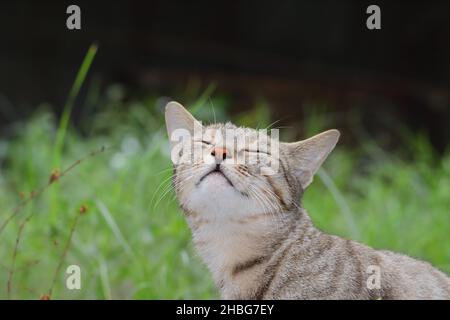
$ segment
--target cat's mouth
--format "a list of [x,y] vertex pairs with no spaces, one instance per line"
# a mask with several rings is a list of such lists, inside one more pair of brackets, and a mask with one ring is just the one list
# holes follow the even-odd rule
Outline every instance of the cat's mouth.
[[206,177],[213,175],[218,175],[224,178],[228,183],[231,187],[235,188],[234,185],[224,172],[220,169],[220,165],[216,165],[216,167],[212,170],[207,173],[202,177],[200,179],[197,183],[196,185],[198,186]]

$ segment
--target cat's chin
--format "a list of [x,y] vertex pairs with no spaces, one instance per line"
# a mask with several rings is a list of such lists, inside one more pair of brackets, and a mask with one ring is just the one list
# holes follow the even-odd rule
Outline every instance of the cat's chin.
[[209,173],[202,178],[197,186],[208,184],[208,188],[225,188],[229,187],[234,188],[234,186],[230,179],[221,172],[217,171],[214,171]]
[[226,216],[230,214],[236,215],[241,213],[244,214],[248,212],[252,205],[250,199],[235,188],[226,177],[219,173],[211,173],[206,177],[192,190],[189,196],[189,209],[201,214],[216,214],[222,216]]

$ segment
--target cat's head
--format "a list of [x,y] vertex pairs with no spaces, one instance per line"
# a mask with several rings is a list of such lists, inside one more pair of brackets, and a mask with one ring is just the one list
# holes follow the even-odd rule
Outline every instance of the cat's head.
[[312,181],[314,175],[338,141],[339,135],[338,130],[328,130],[309,139],[292,143],[283,143],[278,141],[278,136],[253,129],[238,127],[230,123],[203,125],[197,120],[182,106],[175,102],[170,102],[166,107],[166,124],[171,145],[171,158],[174,165],[174,187],[179,201],[185,212],[224,217],[229,215],[242,216],[264,213],[275,214],[296,209],[302,192]]

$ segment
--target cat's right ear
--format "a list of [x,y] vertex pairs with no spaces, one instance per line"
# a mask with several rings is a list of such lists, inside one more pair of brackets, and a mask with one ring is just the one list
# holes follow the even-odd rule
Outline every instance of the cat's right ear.
[[168,135],[172,146],[179,141],[180,137],[188,136],[193,137],[195,132],[197,132],[196,128],[197,129],[201,129],[201,123],[194,118],[182,105],[174,101],[167,103],[165,110],[165,118]]
[[306,189],[312,181],[315,174],[327,157],[337,144],[340,134],[338,130],[332,129],[316,135],[309,139],[293,143],[288,143],[286,144],[289,156],[289,160],[293,167],[294,174],[298,179],[303,189]]

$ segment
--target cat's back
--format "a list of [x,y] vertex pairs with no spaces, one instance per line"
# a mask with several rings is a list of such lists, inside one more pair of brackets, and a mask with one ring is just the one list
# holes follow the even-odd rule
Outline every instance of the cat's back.
[[414,259],[408,256],[387,251],[375,250],[357,242],[326,234],[317,231],[312,233],[305,239],[301,238],[291,243],[288,251],[284,255],[266,293],[266,298],[281,299],[450,299],[450,278],[442,272],[434,268],[428,263]]
[[418,260],[403,254],[396,253],[386,250],[376,251],[382,258],[382,263],[381,276],[383,281],[383,275],[386,279],[384,285],[388,294],[389,290],[394,291],[389,293],[386,298],[399,299],[450,299],[450,279],[446,274],[434,267],[429,263],[424,261]]
[[324,234],[316,230],[307,235],[299,237],[297,243],[293,242],[284,256],[283,261],[279,261],[280,266],[273,278],[269,289],[265,297],[269,299],[370,299],[371,295],[366,286],[366,275],[364,270],[369,263],[376,260],[372,253],[363,245],[336,236]]

